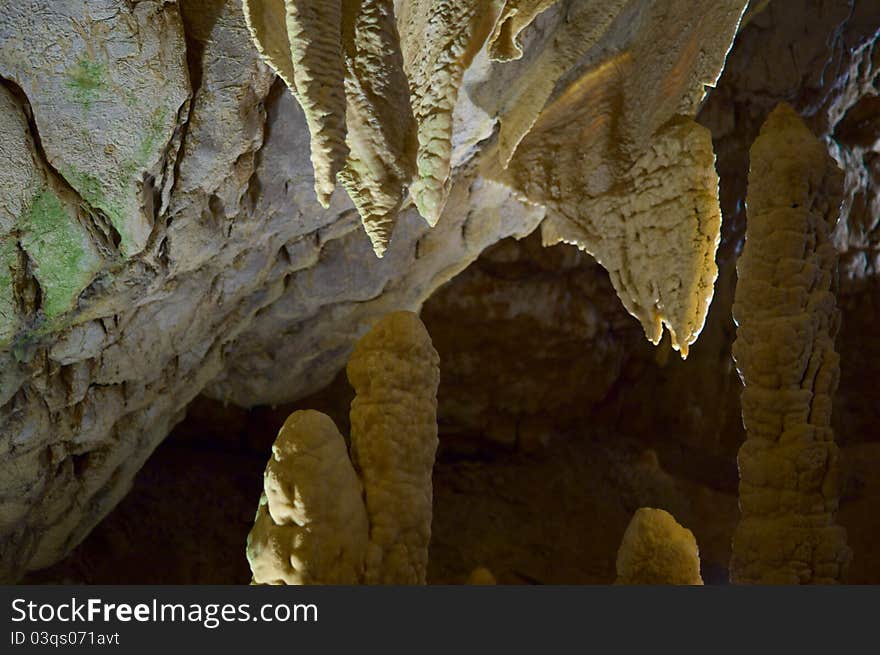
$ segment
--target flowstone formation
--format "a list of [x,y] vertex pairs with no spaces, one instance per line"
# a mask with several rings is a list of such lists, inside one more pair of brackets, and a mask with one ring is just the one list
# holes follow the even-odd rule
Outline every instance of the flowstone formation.
[[264,477],[264,487],[253,529],[248,538],[247,553],[255,584],[425,584],[432,517],[432,472],[437,445],[436,395],[439,382],[439,359],[424,325],[414,313],[400,311],[385,316],[358,343],[348,365],[349,378],[356,392],[351,409],[351,460],[342,437],[330,417],[315,411],[296,411],[287,419],[274,444]]
[[839,499],[837,472],[838,451],[831,426],[832,399],[839,381],[839,357],[833,344],[840,325],[835,299],[837,283],[837,253],[830,237],[840,211],[842,174],[821,143],[787,104],[781,104],[770,114],[751,150],[747,201],[748,221],[745,245],[737,264],[738,280],[733,311],[738,325],[733,353],[744,387],[741,400],[746,439],[739,452],[741,520],[734,535],[730,578],[737,583],[793,584],[840,582],[851,555],[844,530],[833,522]]
[[[630,3],[564,3],[559,33],[535,46],[540,62],[519,78],[506,93],[499,135],[499,161],[508,169],[502,174],[531,200],[549,208],[542,228],[546,243],[570,242],[592,254],[610,273],[617,292],[628,311],[641,321],[647,337],[656,344],[667,326],[674,346],[684,357],[702,329],[717,273],[714,258],[721,232],[717,182],[710,133],[691,120],[709,87],[715,85],[727,50],[707,45],[731,42],[746,2],[726,1],[703,7],[697,20],[692,2],[648,3],[637,8]],[[608,39],[624,20],[637,20],[643,28],[633,40]],[[640,65],[648,57],[661,63],[655,68]],[[550,82],[557,70],[566,85]],[[594,43],[604,46],[601,57],[596,57]]]
[[617,576],[616,585],[702,585],[699,552],[693,533],[679,524],[671,514],[661,509],[643,507],[636,511],[625,532],[617,556]]
[[[321,388],[343,367],[354,344],[376,317],[398,308],[415,309],[491,244],[531,233],[546,217],[601,197],[627,197],[625,187],[639,188],[641,171],[659,171],[676,148],[666,148],[654,170],[650,152],[662,133],[699,157],[691,164],[684,154],[680,188],[695,197],[666,235],[685,234],[700,247],[640,267],[624,253],[619,275],[650,328],[668,315],[681,344],[696,334],[712,245],[710,157],[683,126],[722,68],[746,1],[592,3],[584,0],[549,2],[284,1],[265,4],[238,0],[29,0],[0,8],[0,84],[6,93],[0,123],[13,134],[2,146],[17,164],[0,175],[0,458],[0,578],[7,581],[55,562],[74,548],[126,493],[135,474],[200,392],[242,405],[289,402]],[[523,185],[523,172],[537,159],[547,130],[568,123],[574,131],[555,143],[537,185]],[[598,106],[602,130],[581,133],[577,111]],[[588,198],[577,183],[589,167],[568,167],[580,157],[596,165]],[[47,195],[20,198],[26,177]],[[333,174],[352,196],[330,189]],[[593,73],[607,69],[627,73],[607,78]],[[684,276],[677,296],[670,280]]]
[[720,240],[721,216],[718,201],[718,179],[715,168],[710,132],[688,119],[665,127],[654,138],[651,149],[637,161],[626,176],[631,182],[624,190],[567,207],[583,219],[573,222],[551,214],[542,225],[545,246],[563,242],[572,243],[588,251],[608,270],[613,285],[627,310],[641,321],[646,336],[655,346],[661,341],[664,326],[669,330],[672,345],[684,358],[702,330],[713,294],[717,271],[715,255]]

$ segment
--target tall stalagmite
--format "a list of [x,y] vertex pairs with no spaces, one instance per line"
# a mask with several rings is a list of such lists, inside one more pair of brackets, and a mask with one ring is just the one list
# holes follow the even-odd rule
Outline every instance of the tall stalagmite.
[[370,520],[370,541],[365,570],[365,583],[370,584],[424,584],[427,568],[433,500],[432,473],[437,445],[437,391],[439,383],[439,357],[424,326],[415,313],[401,311],[389,314],[359,341],[348,363],[347,373],[356,395],[351,407],[351,442],[352,458],[362,478],[367,509]]
[[836,474],[838,451],[830,424],[832,399],[839,379],[839,357],[833,346],[840,322],[836,306],[837,254],[830,237],[839,213],[842,175],[824,147],[789,105],[781,104],[770,115],[751,149],[747,201],[748,219],[746,242],[737,266],[739,278],[733,311],[738,327],[733,353],[743,385],[742,412],[747,435],[739,452],[741,520],[734,535],[730,578],[736,583],[832,583],[840,581],[851,556],[844,529],[833,523],[838,501]]

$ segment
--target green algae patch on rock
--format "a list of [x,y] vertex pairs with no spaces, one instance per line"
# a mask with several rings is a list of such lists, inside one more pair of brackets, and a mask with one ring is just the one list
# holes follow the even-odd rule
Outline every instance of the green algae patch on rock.
[[118,189],[114,189],[107,193],[108,184],[100,180],[93,174],[84,172],[73,165],[61,171],[63,177],[80,195],[92,208],[103,212],[119,235],[123,247],[129,242],[132,237],[126,229],[125,212],[123,202],[124,184],[120,184]]
[[94,102],[101,98],[101,92],[107,88],[107,66],[103,63],[84,56],[79,59],[76,64],[67,71],[68,80],[67,85],[74,99],[82,105],[87,110],[91,110]]
[[15,241],[11,238],[0,238],[0,346],[6,345],[13,338],[19,323],[19,319],[16,309],[16,304],[13,285],[14,279],[13,271],[17,263],[18,255]]
[[75,215],[66,209],[56,194],[48,188],[43,188],[35,195],[21,221],[23,232],[21,239],[22,246],[35,263],[35,276],[42,292],[42,310],[46,317],[52,318],[72,309],[78,296],[92,280],[102,265],[102,259],[87,232],[79,223]]
[[[16,85],[29,102],[34,132],[38,135],[46,163],[61,174],[91,208],[105,215],[118,235],[118,250],[123,257],[134,257],[145,249],[163,207],[154,205],[154,198],[167,199],[177,154],[174,140],[180,114],[191,93],[187,69],[185,37],[177,3],[155,2],[121,3],[113,0],[24,0],[5,4],[0,21],[0,75]],[[76,175],[76,170],[88,172],[88,176]]]

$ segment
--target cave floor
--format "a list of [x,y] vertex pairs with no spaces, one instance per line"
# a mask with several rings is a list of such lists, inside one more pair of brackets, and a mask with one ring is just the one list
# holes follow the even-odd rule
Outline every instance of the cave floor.
[[[441,437],[441,447],[434,473],[434,509],[429,584],[462,584],[473,568],[486,565],[502,584],[606,584],[614,581],[616,549],[633,511],[641,506],[663,507],[694,532],[701,551],[703,578],[707,584],[726,584],[730,537],[738,516],[735,494],[667,473],[655,452],[634,439],[559,437],[528,453],[481,445],[464,449]],[[128,496],[67,559],[46,570],[29,574],[26,583],[142,584],[246,584],[250,577],[244,550],[261,489],[262,474],[275,429],[271,428],[289,409],[250,412],[215,405],[209,422],[196,408],[145,464]],[[855,554],[848,583],[880,583],[880,553],[870,536],[880,532],[880,483],[871,472],[880,469],[880,443],[867,443],[843,449],[846,488],[839,519],[847,527]]]

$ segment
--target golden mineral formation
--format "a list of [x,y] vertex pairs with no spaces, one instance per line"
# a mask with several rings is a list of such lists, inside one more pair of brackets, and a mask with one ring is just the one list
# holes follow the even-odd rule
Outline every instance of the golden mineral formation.
[[288,418],[275,441],[264,477],[264,488],[253,528],[248,536],[247,555],[255,584],[425,584],[432,517],[432,472],[437,445],[436,396],[439,380],[439,359],[424,325],[413,312],[396,312],[385,316],[359,341],[348,365],[348,374],[357,394],[351,409],[351,457],[344,440],[330,417],[315,411],[296,411]]
[[425,584],[431,529],[432,505],[432,473],[437,444],[436,396],[439,383],[439,359],[427,331],[416,314],[409,312],[396,312],[386,316],[358,342],[348,364],[347,375],[356,393],[351,408],[351,442],[352,458],[362,477],[370,523],[370,544],[366,563],[365,582],[385,584]]
[[247,554],[255,584],[356,584],[361,580],[368,538],[368,523],[359,480],[350,462],[344,440],[330,417],[315,411],[296,411],[285,421],[272,448],[272,455],[264,474],[264,491],[260,500],[254,527],[248,537]]
[[486,586],[496,585],[497,581],[493,573],[486,567],[481,566],[474,569],[469,575],[467,581],[467,585]]
[[[733,38],[746,3],[742,0],[722,0],[701,5],[699,13],[691,0],[670,0],[642,5],[635,19],[633,3],[617,0],[600,3],[561,0],[543,11],[559,23],[551,38],[530,41],[527,60],[535,62],[509,86],[502,96],[497,154],[508,182],[531,201],[547,208],[547,218],[541,226],[546,244],[571,243],[594,256],[609,272],[616,290],[627,310],[640,321],[649,340],[658,343],[666,326],[673,346],[685,357],[703,327],[716,278],[715,254],[720,236],[720,208],[711,133],[693,120],[708,87],[713,86],[723,68],[727,45]],[[607,38],[616,27],[636,22],[639,35],[624,44]],[[541,2],[506,3],[512,8],[541,7]]]
[[[242,0],[250,33],[261,55],[282,78],[303,108],[311,135],[311,152],[317,198],[327,208],[338,176],[356,207],[377,255],[384,255],[398,211],[409,190],[423,218],[435,226],[447,199],[451,168],[453,113],[464,72],[485,43],[501,10],[501,0],[473,0],[451,1],[415,0],[400,5],[396,16],[394,0]],[[519,31],[538,11],[537,6],[515,20],[515,11],[508,16]]]
[[[692,120],[709,86],[717,80],[747,0],[711,2],[696,13],[690,0],[649,3],[638,12],[628,0],[610,0],[602,3],[562,0],[242,0],[250,31],[263,58],[280,74],[302,106],[310,129],[316,193],[326,207],[338,176],[357,209],[377,256],[383,256],[407,194],[430,226],[435,226],[446,204],[452,175],[454,113],[466,71],[484,47],[488,60],[504,62],[523,58],[522,34],[542,13],[546,24],[531,31],[528,56],[519,73],[494,101],[498,132],[494,155],[502,170],[492,173],[533,203],[546,207],[549,215],[543,226],[547,244],[563,241],[579,245],[606,267],[626,308],[641,321],[649,340],[658,344],[664,325],[684,358],[703,327],[716,275],[714,257],[721,230],[711,135]],[[609,37],[617,25],[636,21],[640,28],[621,41]]]
[[578,202],[564,205],[561,213],[551,215],[542,226],[545,245],[561,242],[570,242],[591,253],[608,271],[615,289],[626,309],[641,322],[647,338],[656,345],[661,340],[664,325],[668,329],[673,347],[685,357],[702,330],[713,294],[717,271],[715,255],[720,239],[721,218],[718,197],[718,177],[714,167],[715,158],[709,131],[688,118],[669,123],[659,131],[648,151],[638,159],[625,177],[629,182],[622,191],[591,198],[584,196]]
[[327,208],[338,176],[356,206],[378,257],[384,254],[395,218],[415,169],[416,135],[392,0],[323,0],[317,3],[300,0],[243,0],[245,17],[260,54],[281,77],[302,106],[311,136],[311,153],[317,198]]
[[617,579],[615,584],[628,585],[701,585],[699,550],[693,533],[679,524],[672,515],[661,509],[643,507],[636,511],[625,532],[617,556]]
[[835,298],[837,254],[830,237],[838,216],[843,176],[823,145],[789,106],[782,104],[771,113],[751,149],[747,199],[747,231],[745,245],[737,265],[738,280],[733,311],[738,326],[733,355],[743,384],[742,413],[747,437],[739,452],[741,520],[734,534],[731,573],[733,582],[775,584],[832,583],[840,581],[851,555],[844,530],[833,522],[838,500],[836,473],[838,453],[830,424],[832,399],[839,379],[839,357],[834,347],[839,321]]

